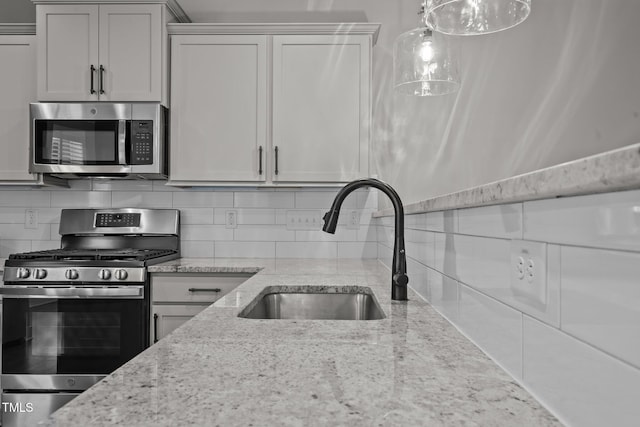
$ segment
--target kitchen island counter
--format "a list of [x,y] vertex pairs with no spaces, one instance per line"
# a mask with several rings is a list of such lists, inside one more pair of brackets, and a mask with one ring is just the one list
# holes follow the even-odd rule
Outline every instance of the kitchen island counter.
[[[107,425],[138,426],[198,425],[248,426],[293,425],[505,425],[558,425],[558,421],[518,384],[410,289],[408,302],[391,302],[390,271],[375,260],[293,260],[271,259],[188,260],[182,259],[151,267],[150,272],[247,272],[248,268],[259,272],[187,323],[136,357],[54,414],[49,421],[50,425],[64,426]],[[263,320],[239,318],[237,314],[267,286],[366,286],[372,289],[387,317],[381,320],[359,321],[335,320]]]

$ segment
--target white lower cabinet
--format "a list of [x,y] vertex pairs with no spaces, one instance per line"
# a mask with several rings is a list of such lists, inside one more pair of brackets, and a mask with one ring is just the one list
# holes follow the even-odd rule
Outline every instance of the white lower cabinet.
[[192,318],[211,304],[230,292],[249,278],[252,274],[191,273],[153,273],[151,277],[151,299],[152,303],[151,316],[150,344],[153,344],[167,335]]

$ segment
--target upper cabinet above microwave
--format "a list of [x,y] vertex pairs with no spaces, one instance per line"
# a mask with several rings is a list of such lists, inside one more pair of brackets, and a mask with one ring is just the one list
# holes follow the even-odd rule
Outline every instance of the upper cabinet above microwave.
[[165,24],[174,21],[184,21],[186,17],[174,0],[159,0],[155,2],[117,4],[107,1],[68,2],[52,0],[34,0],[36,8],[37,60],[37,98],[41,101],[147,101],[167,103],[167,84],[168,38]]

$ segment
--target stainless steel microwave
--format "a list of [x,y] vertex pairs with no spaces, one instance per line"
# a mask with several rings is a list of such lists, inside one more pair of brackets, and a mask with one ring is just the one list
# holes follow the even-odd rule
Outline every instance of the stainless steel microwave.
[[167,125],[168,113],[165,107],[157,103],[32,103],[30,106],[31,118],[30,172],[47,174],[63,178],[99,177],[137,179],[162,179],[167,177],[168,167]]

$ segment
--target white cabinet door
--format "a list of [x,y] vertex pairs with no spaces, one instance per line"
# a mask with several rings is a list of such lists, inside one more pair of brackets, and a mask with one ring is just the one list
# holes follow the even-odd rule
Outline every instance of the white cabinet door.
[[36,14],[38,41],[38,100],[46,101],[162,101],[162,90],[163,62],[162,58],[163,16],[163,6],[159,4],[119,4],[97,5],[76,4],[72,5],[37,5]]
[[99,22],[99,64],[104,68],[98,72],[101,85],[100,101],[161,101],[161,44],[162,5],[100,5]]
[[262,35],[179,35],[172,37],[171,80],[171,149],[170,182],[261,182],[265,180],[266,170],[267,69],[266,65],[267,37]]
[[370,41],[368,36],[352,35],[290,35],[292,36],[273,36],[273,154],[277,150],[277,175],[274,161],[273,182],[343,182],[368,176],[369,170],[370,72]]
[[0,170],[0,183],[14,184],[18,182],[34,183],[35,176],[28,173],[29,157],[29,103],[35,101],[36,95],[35,85],[36,77],[36,58],[35,35],[0,35],[0,42]]
[[38,5],[36,9],[36,22],[38,42],[38,99],[42,101],[93,101],[98,100],[97,71],[92,71],[91,67],[98,67],[98,5]]
[[160,305],[154,304],[152,308],[152,323],[151,344],[155,343],[185,323],[207,307],[209,305]]

